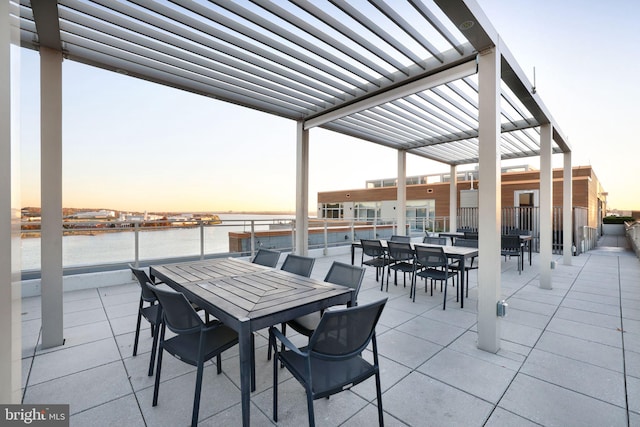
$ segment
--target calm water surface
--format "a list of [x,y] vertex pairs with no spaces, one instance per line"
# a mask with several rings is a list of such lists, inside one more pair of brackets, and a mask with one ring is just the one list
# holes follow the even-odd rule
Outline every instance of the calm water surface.
[[[131,231],[98,233],[94,235],[63,236],[63,267],[135,261],[135,233]],[[200,228],[175,229],[161,230],[144,230],[139,232],[139,260],[195,255],[200,255]],[[228,252],[228,232],[251,231],[249,219],[262,220],[255,227],[256,231],[267,230],[268,226],[265,220],[283,220],[292,219],[293,215],[258,215],[220,214],[222,225],[204,227],[205,254]],[[39,238],[23,238],[22,243],[22,270],[40,269],[40,253],[41,243]]]

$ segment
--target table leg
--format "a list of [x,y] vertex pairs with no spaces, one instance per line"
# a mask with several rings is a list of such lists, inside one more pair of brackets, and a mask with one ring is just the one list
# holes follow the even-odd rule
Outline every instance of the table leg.
[[351,248],[351,265],[354,265],[355,253],[355,247],[352,243]]
[[252,374],[251,361],[253,348],[252,347],[252,334],[249,321],[247,319],[240,323],[240,330],[238,331],[239,339],[240,378],[241,390],[241,404],[243,427],[250,427],[250,401],[251,379]]
[[462,256],[459,260],[460,266],[460,277],[459,284],[460,302],[461,308],[464,308],[464,304],[465,274],[465,261],[466,257]]

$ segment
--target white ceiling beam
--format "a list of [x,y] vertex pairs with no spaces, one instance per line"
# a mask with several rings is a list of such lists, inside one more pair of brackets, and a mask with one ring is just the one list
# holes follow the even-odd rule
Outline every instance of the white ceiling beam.
[[305,130],[320,126],[338,119],[408,96],[475,74],[477,71],[477,62],[474,60],[458,65],[438,73],[430,75],[403,85],[354,102],[321,115],[305,121],[304,126]]

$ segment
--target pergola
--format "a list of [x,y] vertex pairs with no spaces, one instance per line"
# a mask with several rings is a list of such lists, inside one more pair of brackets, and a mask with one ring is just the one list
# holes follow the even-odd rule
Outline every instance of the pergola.
[[[1,282],[15,284],[0,289],[0,341],[9,342],[15,335],[16,316],[9,302],[16,299],[16,272],[12,262],[12,230],[15,237],[15,186],[11,186],[12,142],[17,128],[11,126],[11,45],[39,50],[41,63],[42,282],[42,347],[62,346],[62,164],[61,61],[76,61],[297,121],[296,252],[307,253],[308,229],[308,201],[309,129],[320,127],[395,149],[398,154],[398,224],[405,229],[406,153],[451,165],[451,228],[456,231],[456,165],[479,163],[479,256],[483,259],[479,270],[478,347],[494,353],[500,348],[500,323],[495,306],[500,297],[500,160],[540,156],[540,287],[551,289],[551,263],[552,153],[564,153],[564,177],[571,177],[571,149],[561,130],[475,0],[223,0],[197,1],[105,0],[21,0],[0,2],[1,89],[3,106],[0,113],[2,186],[0,190]],[[4,367],[15,363],[15,348],[0,352],[0,401],[11,401],[20,391],[20,376]],[[571,230],[571,179],[564,179],[564,229]],[[564,233],[564,263],[571,263],[571,233]]]

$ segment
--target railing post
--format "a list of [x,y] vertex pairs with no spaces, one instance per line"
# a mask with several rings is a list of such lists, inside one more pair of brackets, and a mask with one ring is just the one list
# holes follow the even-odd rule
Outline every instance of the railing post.
[[134,259],[134,264],[137,269],[139,266],[139,222],[135,221],[137,222],[134,222],[134,254],[135,252]]
[[297,224],[296,226],[296,222],[295,218],[292,222],[291,234],[292,242],[291,240],[292,253],[295,253],[296,249],[296,230]]
[[252,258],[255,254],[255,227],[254,220],[250,220],[251,227],[250,228],[251,232],[250,233],[251,238],[250,239],[250,250]]
[[324,221],[324,249],[323,254],[325,257],[328,253],[328,223],[326,219]]
[[204,261],[204,222],[203,220],[199,220],[200,232],[200,259]]
[[355,223],[354,219],[351,219],[350,227],[351,233],[351,241],[354,242],[355,240]]

